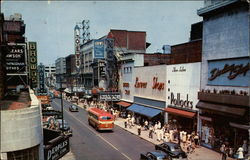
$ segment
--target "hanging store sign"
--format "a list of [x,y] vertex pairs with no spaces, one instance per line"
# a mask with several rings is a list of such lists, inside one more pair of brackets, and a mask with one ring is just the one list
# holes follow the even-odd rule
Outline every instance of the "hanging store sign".
[[99,99],[101,100],[99,101],[120,101],[121,97],[120,93],[118,92],[101,92],[100,95]]
[[94,43],[94,58],[104,58],[104,40],[95,40]]
[[26,72],[26,45],[24,44],[8,44],[9,49],[9,53],[6,54],[6,69],[7,75],[10,74],[25,74]]
[[38,93],[46,93],[45,83],[44,72],[44,67],[45,69],[44,65],[38,65],[38,75],[39,73],[38,77],[39,75],[39,80]]
[[75,28],[75,53],[76,67],[79,68],[80,66],[80,28]]
[[250,68],[249,57],[246,58],[232,59],[227,60],[211,61],[208,62],[208,85],[213,85],[232,86],[248,86],[249,84],[250,71],[249,73]]
[[36,42],[30,42],[28,43],[29,49],[28,51],[29,55],[28,53],[29,57],[28,55],[29,61],[29,70],[30,76],[31,86],[32,88],[36,88],[38,83],[37,66],[37,51]]

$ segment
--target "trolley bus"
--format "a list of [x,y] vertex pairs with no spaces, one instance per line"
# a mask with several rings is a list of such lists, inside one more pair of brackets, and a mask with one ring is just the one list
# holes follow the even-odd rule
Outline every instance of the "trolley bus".
[[105,111],[98,108],[96,108],[92,107],[88,109],[88,121],[89,125],[91,125],[97,130],[113,130],[114,126],[114,119],[113,115]]

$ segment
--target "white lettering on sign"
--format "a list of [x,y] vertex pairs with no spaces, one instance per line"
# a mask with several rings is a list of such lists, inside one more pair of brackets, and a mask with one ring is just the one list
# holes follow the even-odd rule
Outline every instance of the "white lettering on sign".
[[64,149],[64,151],[67,150],[63,148],[66,147],[68,145],[68,141],[67,140],[65,141],[61,143],[60,143],[49,150],[48,149],[48,153],[47,160],[51,160],[55,159],[61,155],[61,154],[58,153],[64,153],[60,151]]
[[14,48],[10,50],[10,53],[24,53],[24,50],[22,49],[18,49]]

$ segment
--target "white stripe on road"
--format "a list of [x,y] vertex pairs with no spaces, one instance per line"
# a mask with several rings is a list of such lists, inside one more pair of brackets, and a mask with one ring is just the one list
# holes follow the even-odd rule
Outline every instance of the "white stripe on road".
[[[80,122],[82,124],[97,136],[99,137],[108,144],[116,150],[118,151],[125,157],[129,160],[133,160],[130,158],[125,154],[119,151],[119,149],[112,144],[99,134],[94,131],[94,130],[84,123],[82,122],[71,113],[65,109],[62,109],[65,111],[69,114],[71,114],[73,118]],[[52,102],[55,102],[56,105],[60,107],[60,104],[55,101]]]

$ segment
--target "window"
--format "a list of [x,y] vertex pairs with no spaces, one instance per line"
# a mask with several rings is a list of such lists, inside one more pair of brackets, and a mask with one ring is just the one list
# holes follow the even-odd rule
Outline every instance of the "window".
[[104,116],[99,117],[103,120],[110,120],[111,118],[112,117]]

